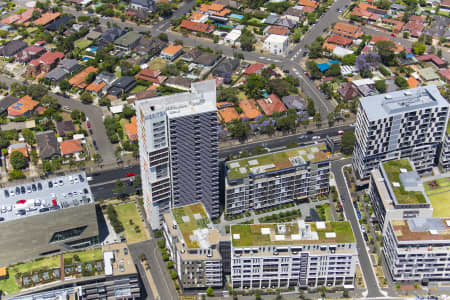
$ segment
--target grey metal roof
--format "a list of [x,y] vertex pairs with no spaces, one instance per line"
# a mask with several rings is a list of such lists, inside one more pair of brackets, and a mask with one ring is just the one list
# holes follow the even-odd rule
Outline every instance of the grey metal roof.
[[58,67],[60,67],[72,73],[73,72],[74,72],[81,68],[81,65],[79,65],[77,60],[76,59],[72,59],[64,58],[58,65]]
[[446,230],[446,228],[441,218],[414,218],[412,219],[408,219],[408,224],[411,232],[420,232],[434,230],[441,231]]
[[0,100],[0,113],[6,111],[10,105],[11,105],[19,100],[20,99],[12,96],[7,96]]
[[59,81],[66,77],[67,76],[69,72],[65,69],[60,67],[57,67],[46,74],[45,77],[47,79],[55,81]]
[[443,98],[435,85],[429,85],[427,86],[405,90],[392,92],[378,95],[360,98],[360,102],[362,107],[366,113],[369,120],[376,120],[388,117],[397,114],[401,114],[419,109],[431,107],[449,107],[449,103]]

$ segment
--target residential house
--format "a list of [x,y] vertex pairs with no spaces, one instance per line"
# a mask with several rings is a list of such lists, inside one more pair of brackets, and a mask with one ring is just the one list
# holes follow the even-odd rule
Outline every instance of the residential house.
[[281,17],[280,17],[276,23],[277,26],[281,26],[286,28],[290,30],[297,26],[298,22],[287,17],[283,16]]
[[38,101],[33,100],[30,96],[26,95],[20,99],[19,100],[8,107],[8,117],[12,118],[20,116],[30,116],[34,109],[39,103]]
[[20,51],[24,49],[28,46],[27,43],[24,42],[20,40],[14,40],[9,42],[0,48],[0,57],[11,57],[18,53]]
[[81,68],[81,65],[79,65],[77,60],[64,58],[58,65],[57,67],[46,74],[45,77],[53,82],[58,82],[66,77],[71,75],[76,72]]
[[60,157],[60,151],[58,143],[55,132],[50,130],[48,131],[36,133],[36,139],[38,147],[39,153],[39,155],[42,161],[46,160],[50,160],[57,157]]
[[121,36],[125,34],[126,32],[125,30],[118,26],[113,26],[107,30],[103,33],[100,36],[97,40],[97,44],[102,47],[106,46],[107,44],[112,43],[116,40]]
[[377,42],[382,41],[390,41],[390,38],[385,36],[375,35],[376,36],[372,36],[372,38],[370,42],[369,41],[369,45],[374,46]]
[[98,31],[94,29],[95,30],[91,30],[86,36],[86,39],[89,40],[94,41],[98,39],[102,34],[102,32],[100,31]]
[[84,151],[82,145],[81,140],[77,139],[78,140],[71,140],[63,141],[59,143],[61,151],[61,154],[63,158],[76,157],[78,160],[80,154]]
[[159,95],[156,89],[147,89],[147,90],[140,92],[135,93],[127,97],[127,102],[132,105],[134,105],[135,101],[139,100],[152,98],[154,97],[158,97]]
[[113,82],[112,86],[108,90],[108,94],[109,94],[117,98],[119,98],[124,94],[128,93],[136,86],[136,82],[133,77],[128,76],[124,76]]
[[450,69],[444,69],[446,70],[441,70],[440,69],[439,74],[445,79],[446,83],[450,83]]
[[147,69],[143,69],[136,75],[136,79],[144,80],[145,81],[149,81],[158,85],[164,82],[167,78],[167,77],[163,75],[162,76],[160,71],[157,71],[146,68]]
[[19,62],[25,64],[32,60],[37,58],[43,54],[45,53],[45,49],[41,47],[33,45],[28,47],[27,47],[15,54],[14,58],[16,62]]
[[190,21],[200,23],[206,23],[207,20],[208,22],[208,15],[195,11],[194,11],[189,18]]
[[405,11],[407,7],[401,4],[393,3],[390,7],[391,13],[393,13],[393,14]]
[[166,87],[167,86],[181,90],[188,91],[190,90],[192,81],[189,79],[182,77],[178,77],[180,76],[176,77],[172,77],[168,78],[165,82]]
[[352,39],[356,39],[361,38],[363,34],[362,27],[345,23],[339,22],[334,25],[333,29],[333,33],[337,34],[338,35]]
[[268,98],[264,99],[257,100],[257,102],[265,114],[265,115],[270,116],[275,112],[281,113],[282,112],[286,111],[287,109],[283,103],[277,95],[273,94],[270,94]]
[[190,21],[185,19],[183,19],[180,25],[180,28],[185,29],[191,31],[203,33],[210,33],[214,30],[214,26],[209,24],[205,24],[197,22]]
[[234,106],[235,105],[231,102],[218,102],[216,104],[218,111],[218,117],[219,121],[226,123],[233,121],[231,120],[236,120],[240,119],[240,117]]
[[224,5],[216,3],[209,4],[205,4],[205,3],[200,5],[199,11],[202,13],[209,15],[209,19],[213,20],[214,21],[223,23],[228,21],[227,15],[231,14],[231,10],[226,8]]
[[417,72],[419,75],[421,80],[425,83],[437,80],[440,80],[440,78],[436,71],[433,67],[429,67],[425,68],[422,68],[417,71]]
[[295,7],[290,7],[284,12],[283,16],[292,20],[298,23],[304,19],[304,14],[302,10]]
[[126,51],[128,51],[136,47],[139,41],[142,37],[142,35],[133,31],[128,32],[117,39],[116,39],[114,43],[116,47],[117,48]]
[[264,24],[269,25],[275,25],[279,18],[278,16],[270,14],[270,15],[267,16],[263,21]]
[[10,106],[15,103],[20,99],[12,96],[5,96],[4,98],[0,99],[0,114],[7,112],[9,106]]
[[419,86],[419,81],[417,80],[412,76],[410,76],[407,80],[407,81],[409,88],[415,88]]
[[264,64],[260,63],[254,63],[256,64],[252,64],[248,67],[246,69],[244,72],[244,75],[256,74],[260,74],[262,71],[264,67]]
[[64,15],[52,21],[45,26],[45,29],[49,31],[57,31],[61,28],[63,27],[67,27],[70,22],[74,19],[72,16],[66,15]]
[[326,42],[332,44],[338,45],[343,47],[347,47],[351,45],[352,45],[353,41],[352,39],[335,34],[332,34],[327,40]]
[[56,122],[56,128],[57,132],[60,137],[65,137],[69,132],[73,134],[77,132],[76,131],[73,122],[70,120],[66,120],[68,121],[62,121]]
[[150,55],[150,57],[160,54],[161,50],[167,47],[167,42],[162,41],[157,38],[146,38],[144,37],[140,39],[136,46],[134,50],[137,54],[142,55]]
[[39,58],[31,60],[29,64],[27,66],[26,74],[29,76],[35,76],[43,72],[46,73],[50,71],[57,66],[57,65],[64,57],[64,53],[60,52],[46,52]]
[[439,68],[443,68],[447,66],[447,62],[441,59],[441,58],[434,54],[426,54],[417,57],[417,60],[425,62],[431,61],[432,62]]
[[183,46],[179,45],[171,45],[162,50],[160,56],[168,60],[172,61],[182,54],[183,48]]
[[442,37],[446,37],[445,36],[448,31],[447,27],[450,25],[450,18],[449,18],[445,16],[435,15],[434,14],[432,23],[430,27],[426,28],[424,32],[426,35],[430,35],[434,39],[438,40]]
[[198,57],[194,59],[194,63],[198,65],[200,65],[204,67],[208,67],[214,65],[219,58],[219,56],[213,53],[205,52]]
[[405,23],[405,22],[398,20],[390,18],[383,18],[382,21],[382,23],[389,25],[393,27],[392,31],[397,34],[401,32]]
[[338,90],[338,92],[344,100],[351,100],[355,98],[355,97],[359,97],[360,95],[356,87],[350,82],[343,84]]
[[93,92],[99,96],[103,96],[103,95],[108,88],[109,88],[116,78],[114,74],[106,72],[100,72],[96,77],[94,81],[88,85],[85,89],[86,91]]
[[156,10],[156,5],[154,0],[131,0],[129,5],[130,5],[131,8],[138,10],[142,10],[148,12],[152,12]]
[[287,108],[288,109],[294,109],[300,111],[304,111],[306,108],[306,101],[301,96],[297,95],[288,95],[290,96],[285,96],[281,99],[284,104]]
[[225,83],[229,83],[231,80],[232,73],[237,69],[241,61],[237,58],[225,58],[225,59],[220,62],[220,63],[216,65],[212,72],[213,76],[219,77],[223,78]]
[[26,23],[31,20],[33,12],[39,9],[33,8],[31,8],[19,14],[14,13],[12,14],[0,21],[1,23],[10,25],[11,24],[15,24],[20,25]]
[[130,143],[135,143],[137,139],[137,125],[136,116],[133,116],[130,123],[125,123],[124,126],[125,131],[127,135],[128,139]]
[[194,48],[183,53],[181,60],[188,62],[192,62],[197,58],[203,53],[200,49]]
[[244,98],[244,99],[240,101],[239,106],[243,112],[240,117],[250,120],[252,120],[258,117],[262,116],[262,115],[258,108],[255,100],[253,99]]
[[417,37],[421,36],[425,26],[424,24],[416,21],[410,21],[404,26],[404,30],[410,32],[410,35],[413,37]]
[[44,26],[48,24],[54,20],[60,17],[61,13],[59,12],[51,13],[53,12],[47,12],[43,14],[42,14],[40,18],[36,19],[33,23],[35,25],[40,25]]
[[362,79],[358,80],[353,80],[352,83],[358,90],[361,95],[365,97],[376,94],[375,89],[375,82],[371,79]]
[[284,54],[287,50],[289,43],[289,37],[287,36],[283,36],[272,34],[271,33],[264,41],[263,47],[264,49],[272,54],[278,55],[280,54]]
[[302,10],[306,13],[311,13],[315,11],[319,5],[319,1],[305,0],[301,0],[297,2],[297,5],[302,7]]
[[29,145],[26,143],[18,143],[14,144],[11,144],[8,148],[8,156],[9,156],[14,152],[16,151],[21,152],[27,159],[29,156],[29,150],[30,152]]
[[86,80],[89,74],[92,73],[97,73],[98,69],[92,66],[89,66],[85,68],[85,69],[78,73],[69,80],[69,82],[71,85],[76,87],[80,89],[85,89],[88,85],[86,82]]
[[228,33],[227,34],[224,38],[224,42],[227,44],[232,45],[236,45],[238,42],[239,44],[239,39],[242,33],[241,30],[237,29],[233,29]]
[[450,12],[450,0],[441,0],[440,3],[440,10],[447,12]]
[[264,34],[267,36],[273,34],[278,35],[285,36],[289,35],[290,31],[288,28],[282,26],[276,25],[272,25],[265,30]]

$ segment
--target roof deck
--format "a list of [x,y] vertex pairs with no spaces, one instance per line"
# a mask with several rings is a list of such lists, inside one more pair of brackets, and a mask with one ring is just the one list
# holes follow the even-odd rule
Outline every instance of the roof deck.
[[307,223],[300,221],[296,223],[270,224],[234,225],[231,226],[232,243],[234,247],[262,246],[271,245],[293,245],[316,244],[324,244],[351,243],[355,242],[354,236],[349,222],[315,222]]
[[316,144],[311,146],[295,148],[282,151],[265,154],[227,162],[227,175],[229,180],[233,180],[247,177],[251,174],[255,175],[275,171],[306,164],[308,162],[319,162],[328,160],[328,155],[324,152],[326,148],[325,144]]
[[45,179],[39,181],[29,182],[0,189],[0,219],[4,222],[57,210],[86,204],[94,201],[90,188],[88,184],[85,172],[78,172],[69,175]]
[[424,241],[428,243],[434,241],[440,241],[438,242],[447,241],[450,245],[450,218],[414,218],[416,219],[400,220],[392,220],[391,223],[394,233],[394,234],[399,242]]

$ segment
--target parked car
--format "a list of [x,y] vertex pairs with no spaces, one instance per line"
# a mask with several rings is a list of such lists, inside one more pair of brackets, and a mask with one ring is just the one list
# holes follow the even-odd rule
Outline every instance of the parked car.
[[358,219],[361,219],[362,217],[361,213],[358,209],[357,214]]
[[320,136],[314,136],[313,135],[312,140],[317,140],[321,138]]
[[365,241],[367,242],[369,240],[368,235],[365,231],[363,234],[363,236]]
[[338,135],[342,135],[344,132],[345,131],[342,130],[338,131]]

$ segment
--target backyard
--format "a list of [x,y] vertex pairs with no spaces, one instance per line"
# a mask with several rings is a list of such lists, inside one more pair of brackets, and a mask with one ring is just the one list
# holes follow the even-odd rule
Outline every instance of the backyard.
[[149,68],[152,70],[157,70],[161,71],[167,64],[167,61],[165,59],[158,57],[157,57],[153,59],[149,62]]
[[140,242],[149,239],[149,237],[146,228],[145,228],[137,209],[136,203],[126,203],[114,207],[117,213],[119,221],[123,224],[125,237],[128,244]]

